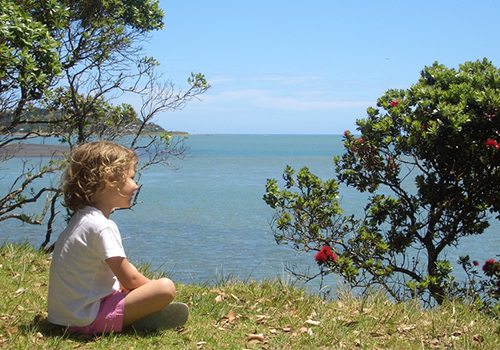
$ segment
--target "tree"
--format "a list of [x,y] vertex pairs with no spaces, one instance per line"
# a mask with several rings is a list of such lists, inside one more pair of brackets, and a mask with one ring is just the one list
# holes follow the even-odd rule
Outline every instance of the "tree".
[[[0,146],[1,162],[11,158],[8,145],[33,137],[55,137],[70,150],[74,145],[94,139],[114,140],[135,149],[143,155],[138,172],[153,164],[171,165],[171,157],[183,158],[187,149],[182,138],[174,137],[167,133],[158,135],[145,135],[145,131],[159,113],[183,108],[185,104],[211,88],[202,74],[194,73],[187,79],[189,87],[184,91],[162,77],[157,70],[159,62],[150,57],[144,57],[141,43],[147,40],[151,31],[163,29],[163,13],[157,0],[107,0],[79,1],[27,0],[12,2],[0,0],[1,9],[0,36]],[[13,183],[8,194],[0,199],[0,221],[14,218],[30,224],[47,224],[45,247],[50,241],[53,221],[58,214],[59,189],[52,186],[35,187],[37,180],[60,170],[65,160],[51,159],[45,164],[30,165]],[[137,111],[129,104],[114,105],[112,101],[125,96],[131,96],[143,102]],[[25,205],[44,199],[47,203],[41,213],[25,214]]]
[[[29,10],[13,1],[0,0],[0,114],[3,120],[9,119],[8,123],[3,122],[0,128],[0,134],[8,133],[21,122],[21,118],[30,102],[40,100],[43,96],[47,88],[51,86],[56,78],[62,72],[57,52],[59,46],[58,37],[51,34],[59,27],[63,26],[66,19],[67,12],[61,5],[54,1],[48,1],[43,4],[45,10],[42,16],[40,12],[34,11],[38,18],[33,17]],[[3,139],[1,145],[5,144],[8,140]]]
[[[441,303],[449,294],[458,295],[460,283],[451,275],[452,268],[444,253],[447,247],[458,245],[462,237],[483,234],[492,216],[499,217],[500,173],[500,118],[497,114],[500,103],[500,71],[485,59],[477,62],[466,62],[457,69],[449,69],[437,63],[423,69],[419,81],[406,90],[388,90],[377,102],[377,108],[367,108],[367,117],[356,122],[360,137],[356,137],[348,131],[344,135],[344,153],[334,159],[338,181],[330,180],[324,183],[304,168],[298,173],[296,186],[292,169],[286,169],[285,176],[287,190],[280,190],[276,180],[268,180],[264,199],[276,211],[272,225],[278,242],[291,242],[297,250],[319,250],[326,245],[334,251],[336,259],[317,256],[320,271],[317,276],[323,276],[329,273],[339,273],[354,287],[383,286],[397,301],[416,295],[428,303]],[[369,195],[363,218],[356,219],[342,215],[338,200],[338,183],[343,183]]]

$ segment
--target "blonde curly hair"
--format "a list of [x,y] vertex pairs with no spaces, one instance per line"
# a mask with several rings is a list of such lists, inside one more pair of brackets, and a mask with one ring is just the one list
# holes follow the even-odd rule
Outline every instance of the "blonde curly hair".
[[125,182],[127,174],[131,164],[137,165],[137,156],[134,151],[121,145],[106,141],[97,141],[79,145],[73,151],[69,159],[69,163],[64,172],[61,179],[61,186],[64,198],[65,206],[74,212],[87,205],[93,204],[94,200],[94,196],[108,186],[116,186]]

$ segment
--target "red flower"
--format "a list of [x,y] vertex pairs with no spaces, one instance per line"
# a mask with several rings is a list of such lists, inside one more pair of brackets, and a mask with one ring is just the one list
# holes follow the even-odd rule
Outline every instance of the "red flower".
[[321,253],[322,252],[326,254],[329,254],[327,253],[331,252],[331,248],[329,246],[325,246],[321,249]]
[[479,264],[479,262],[474,260],[473,263],[474,266],[478,266]]
[[483,271],[486,272],[490,271],[492,267],[493,264],[495,264],[495,260],[493,259],[488,259],[490,260],[486,261],[482,268]]
[[336,261],[338,257],[332,252],[330,247],[328,246],[324,246],[321,250],[326,256],[328,260],[332,260],[334,262]]
[[322,264],[330,260],[334,262],[338,259],[337,255],[334,254],[329,246],[323,246],[320,251],[316,254],[314,259],[319,263],[317,264]]
[[491,146],[493,147],[497,147],[498,145],[497,141],[492,139],[488,139],[485,143],[485,144],[487,147]]
[[327,256],[324,252],[320,251],[315,255],[314,259],[319,263],[317,264],[322,264],[326,262],[327,260]]
[[400,102],[396,100],[394,100],[390,102],[390,107],[394,107],[400,104]]

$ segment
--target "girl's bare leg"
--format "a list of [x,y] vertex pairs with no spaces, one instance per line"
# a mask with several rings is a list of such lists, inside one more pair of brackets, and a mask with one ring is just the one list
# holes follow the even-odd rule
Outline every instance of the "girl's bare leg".
[[161,310],[162,309],[172,302],[175,296],[175,285],[169,278],[162,278],[157,280],[153,280],[130,292],[125,296],[124,317],[123,326],[127,326],[140,319],[148,315]]

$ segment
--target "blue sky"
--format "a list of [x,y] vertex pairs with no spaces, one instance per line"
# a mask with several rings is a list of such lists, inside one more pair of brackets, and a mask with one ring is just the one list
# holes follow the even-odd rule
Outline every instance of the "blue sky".
[[192,71],[203,73],[212,87],[199,101],[192,101],[182,110],[158,115],[156,122],[167,129],[200,134],[340,134],[347,130],[355,131],[355,119],[365,118],[366,107],[375,106],[377,98],[390,88],[407,88],[417,82],[421,70],[435,61],[454,68],[467,61],[487,58],[500,68],[499,22],[500,0],[475,1],[449,0],[418,1],[328,0],[307,1],[283,0],[211,0],[159,1],[165,12],[165,29],[154,33],[150,42],[144,44],[146,53],[160,61],[164,78],[170,80],[180,88],[187,89],[186,80]]

